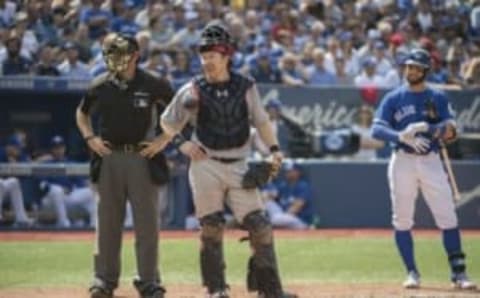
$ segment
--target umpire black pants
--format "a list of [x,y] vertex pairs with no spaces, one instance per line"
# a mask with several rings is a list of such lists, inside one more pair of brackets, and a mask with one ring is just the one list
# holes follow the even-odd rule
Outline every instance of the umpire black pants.
[[135,152],[129,152],[113,151],[110,155],[103,157],[98,184],[98,219],[96,231],[96,247],[94,261],[95,279],[102,282],[106,287],[113,289],[117,287],[120,275],[121,259],[122,232],[127,199],[131,202],[134,223],[135,237],[135,247],[138,275],[141,281],[147,283],[159,283],[158,263],[158,197],[159,187],[152,183],[146,159]]

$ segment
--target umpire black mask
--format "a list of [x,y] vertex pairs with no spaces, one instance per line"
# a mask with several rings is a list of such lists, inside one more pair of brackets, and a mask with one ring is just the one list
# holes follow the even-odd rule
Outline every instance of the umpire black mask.
[[103,43],[103,47],[102,51],[104,60],[106,64],[108,71],[118,77],[128,69],[128,66],[135,53],[139,51],[139,46],[136,40],[132,37],[116,34],[118,33],[109,33],[105,38]]

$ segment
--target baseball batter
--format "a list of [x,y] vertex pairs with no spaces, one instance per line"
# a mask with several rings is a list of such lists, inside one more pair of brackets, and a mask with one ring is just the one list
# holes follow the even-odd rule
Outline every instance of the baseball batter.
[[192,159],[189,173],[197,216],[201,224],[201,238],[200,263],[203,285],[207,288],[209,297],[225,298],[229,296],[225,276],[225,264],[223,255],[224,203],[228,204],[237,220],[248,230],[253,254],[249,263],[249,290],[258,292],[261,297],[277,298],[293,296],[283,293],[274,250],[271,224],[266,216],[257,189],[243,189],[241,183],[243,175],[247,170],[246,158],[249,153],[250,125],[256,127],[262,139],[270,149],[273,162],[278,168],[281,164],[282,156],[268,117],[261,103],[257,89],[252,79],[229,71],[233,46],[230,34],[220,22],[214,21],[206,25],[201,35],[199,50],[203,73],[182,87],[162,115],[162,126],[164,131],[172,135],[180,133],[188,121],[195,127],[192,141],[186,141],[180,146],[180,150]]
[[440,142],[454,139],[456,135],[456,129],[448,99],[446,95],[425,85],[425,78],[430,68],[431,60],[429,53],[422,49],[413,49],[405,62],[405,73],[406,83],[385,95],[377,111],[372,129],[372,133],[375,138],[394,143],[394,152],[391,158],[388,169],[388,177],[392,203],[393,216],[392,220],[395,231],[395,240],[408,274],[403,286],[407,288],[418,288],[420,284],[420,276],[415,262],[412,236],[411,231],[413,224],[414,210],[419,187],[433,215],[436,225],[442,230],[443,244],[447,254],[451,272],[451,280],[454,286],[461,289],[470,289],[475,288],[475,284],[469,280],[465,272],[465,255],[462,250],[460,236],[451,187],[439,155]]

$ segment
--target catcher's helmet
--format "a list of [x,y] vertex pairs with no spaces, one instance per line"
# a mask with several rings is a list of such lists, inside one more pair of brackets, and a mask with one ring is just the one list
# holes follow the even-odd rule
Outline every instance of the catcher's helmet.
[[117,33],[110,33],[104,38],[102,49],[103,57],[109,71],[113,73],[119,73],[123,72],[127,69],[129,61],[131,60],[133,53],[139,50],[139,46],[135,38],[125,35],[121,35]]
[[215,20],[208,23],[202,32],[199,44],[199,52],[212,51],[217,51],[224,54],[231,55],[234,50],[234,45],[233,40],[230,34],[224,25],[218,20]]
[[431,57],[429,53],[426,50],[422,49],[413,49],[409,54],[407,58],[404,63],[406,65],[416,65],[422,67],[428,71],[431,67]]

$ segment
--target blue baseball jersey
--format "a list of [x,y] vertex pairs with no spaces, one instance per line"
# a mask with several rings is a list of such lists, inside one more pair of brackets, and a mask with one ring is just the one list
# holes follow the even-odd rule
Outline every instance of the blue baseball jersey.
[[[424,91],[418,92],[414,92],[409,89],[407,85],[403,85],[391,91],[385,95],[377,110],[373,124],[385,126],[398,132],[403,130],[411,123],[426,121],[424,122],[432,123],[431,115],[429,115],[429,106],[433,105],[436,111],[436,123],[448,120],[453,119],[452,110],[448,99],[443,92],[427,87]],[[426,133],[421,135],[426,137],[432,141],[429,149],[426,153],[433,151],[437,152],[439,148],[438,140],[432,139],[431,135]],[[414,153],[413,149],[406,145],[401,143],[395,143],[395,149],[402,149],[410,153]]]
[[296,200],[303,200],[304,204],[301,210],[297,215],[302,221],[308,224],[312,223],[314,211],[312,203],[312,194],[310,184],[306,181],[300,178],[295,184],[290,184],[286,181],[280,181],[278,184],[278,202],[283,210],[288,210],[292,204]]
[[[44,181],[46,181],[49,183],[59,185],[70,190],[71,190],[77,187],[83,187],[87,185],[87,180],[85,177],[75,176],[49,176],[44,178]],[[48,164],[61,163],[73,163],[73,161],[66,159],[51,159],[43,162],[44,163]]]

